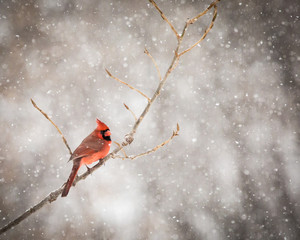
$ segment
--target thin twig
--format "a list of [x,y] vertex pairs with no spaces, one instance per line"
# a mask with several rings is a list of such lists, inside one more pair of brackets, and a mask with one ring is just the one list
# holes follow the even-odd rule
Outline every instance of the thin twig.
[[68,149],[71,156],[72,154],[72,152],[68,144],[66,139],[65,138],[63,134],[55,123],[50,119],[46,113],[39,108],[33,100],[32,98],[31,101],[31,102],[35,108],[39,111],[44,115],[46,119],[48,119],[51,123],[56,129],[58,131],[62,138],[64,143]]
[[181,38],[180,37],[178,33],[175,29],[174,27],[164,14],[158,6],[153,0],[149,0],[150,3],[157,9],[164,21],[166,21],[171,28],[172,30],[175,34],[177,39]]
[[119,142],[113,141],[113,143],[115,143],[120,149],[124,155],[123,159],[127,158],[128,157],[124,149],[121,145],[122,144],[117,143]]
[[[201,38],[194,44],[190,47],[183,51],[179,54],[179,57],[186,53],[196,46],[202,41],[203,41],[209,32],[213,27],[215,20],[217,16],[217,7],[218,6],[214,5],[214,10],[213,17],[209,26],[205,31]],[[187,28],[188,24],[187,24],[183,33],[184,36],[185,31]]]
[[134,112],[124,103],[123,103],[125,107],[128,111],[130,111],[133,116],[136,122],[137,120],[137,118]]
[[140,94],[148,100],[149,103],[151,101],[149,97],[144,94],[144,93],[130,85],[130,84],[127,83],[114,76],[106,69],[105,69],[108,75],[112,78],[123,84],[127,86],[131,89],[134,90]]
[[197,20],[208,12],[211,8],[216,6],[219,1],[220,3],[220,0],[215,0],[217,1],[212,2],[207,9],[202,12],[195,17],[189,20],[188,19],[188,24],[192,24],[197,21]]
[[162,81],[162,79],[160,71],[158,66],[156,62],[152,56],[146,48],[145,47],[144,53],[148,55],[151,59],[157,71],[158,75],[160,81]]
[[220,0],[216,0],[210,4],[208,8],[199,14],[195,17],[191,19],[187,20],[184,27],[180,38],[182,39],[184,37],[185,33],[187,30],[188,26],[194,23],[201,17],[207,13],[212,7],[216,7],[216,4],[221,1]]
[[[156,151],[160,148],[167,144],[176,136],[178,136],[179,129],[179,125],[177,123],[177,129],[172,133],[171,137],[162,143],[147,151],[143,153],[137,154],[139,155],[129,156],[125,155],[125,159],[126,158],[134,160],[135,159],[139,157],[141,157],[147,155]],[[124,158],[124,157],[120,156],[116,156],[119,157]]]

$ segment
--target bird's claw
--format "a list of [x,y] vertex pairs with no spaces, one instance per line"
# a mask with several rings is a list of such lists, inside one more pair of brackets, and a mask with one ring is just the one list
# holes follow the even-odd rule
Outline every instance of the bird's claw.
[[[99,159],[99,163],[102,163],[102,160],[104,159]],[[105,167],[105,160],[103,164]]]
[[91,174],[91,168],[86,165],[85,165],[89,174]]

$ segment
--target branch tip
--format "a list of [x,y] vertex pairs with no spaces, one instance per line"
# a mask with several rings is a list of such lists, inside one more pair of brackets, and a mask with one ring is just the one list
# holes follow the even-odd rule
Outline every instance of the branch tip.
[[42,109],[38,107],[36,103],[34,102],[32,98],[31,97],[31,102],[33,105],[39,112],[43,114],[46,119],[50,121],[50,122],[56,129],[61,136],[64,143],[68,150],[70,154],[71,156],[72,154],[72,152],[67,142],[67,141],[64,136],[60,129],[58,127],[50,118]]
[[137,120],[137,118],[134,112],[124,103],[123,103],[125,107],[128,111],[130,111],[133,116],[136,122]]
[[163,20],[168,23],[168,24],[174,33],[177,39],[181,38],[180,37],[179,35],[172,24],[171,23],[167,18],[165,15],[155,2],[154,0],[149,0],[149,1],[157,10],[160,14]]
[[123,103],[126,109],[129,110],[129,107],[124,103]]
[[148,55],[146,56],[149,56],[153,63],[157,71],[158,76],[160,81],[162,81],[162,77],[158,66],[156,62],[152,56],[146,48],[145,47],[144,53]]
[[212,20],[211,20],[210,24],[207,28],[202,36],[198,41],[188,48],[180,53],[179,56],[179,57],[188,52],[196,46],[205,39],[207,35],[213,27],[214,25],[215,20],[217,16],[217,6],[216,4],[221,0],[217,0],[211,4],[207,9],[194,18],[188,21],[185,26],[183,31],[182,38],[184,34],[185,33],[188,26],[188,25],[193,23],[198,20],[201,16],[205,15],[212,7],[214,7],[214,11]]
[[109,70],[105,68],[105,70],[110,77],[112,77],[112,74],[108,71]]

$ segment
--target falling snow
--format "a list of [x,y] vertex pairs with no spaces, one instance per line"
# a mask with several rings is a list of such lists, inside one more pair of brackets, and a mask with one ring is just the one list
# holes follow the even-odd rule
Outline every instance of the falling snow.
[[[300,199],[299,131],[300,127],[299,46],[299,7],[296,1],[256,1],[247,2],[221,1],[218,5],[218,16],[212,30],[201,44],[181,58],[178,66],[171,74],[159,98],[153,105],[137,131],[134,142],[125,150],[128,155],[144,152],[168,139],[179,122],[181,132],[170,143],[152,154],[133,160],[111,159],[100,169],[74,187],[68,197],[48,205],[4,235],[0,239],[217,239],[299,239]],[[139,116],[148,101],[135,92],[108,77],[104,69],[106,68],[116,76],[138,88],[151,97],[160,81],[151,59],[144,54],[145,46],[157,62],[163,75],[169,66],[177,41],[172,31],[148,1],[70,1],[66,0],[48,1],[0,1],[0,114],[1,118],[0,171],[0,228],[65,183],[71,168],[68,152],[55,128],[30,104],[31,97],[60,127],[73,150],[94,129],[96,117],[102,120],[110,127],[114,141],[121,142],[134,125],[134,117],[124,107],[124,102]],[[195,0],[191,1],[156,1],[180,33],[186,19],[197,15],[209,5],[210,1]],[[181,50],[195,43],[209,24],[211,13],[190,26]]]

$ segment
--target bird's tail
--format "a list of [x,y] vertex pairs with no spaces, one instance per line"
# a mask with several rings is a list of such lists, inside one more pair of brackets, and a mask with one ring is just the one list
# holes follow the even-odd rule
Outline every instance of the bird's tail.
[[73,163],[73,167],[70,175],[64,188],[62,192],[62,195],[60,196],[64,197],[67,196],[70,189],[74,180],[81,165],[81,161],[76,161],[76,159]]

